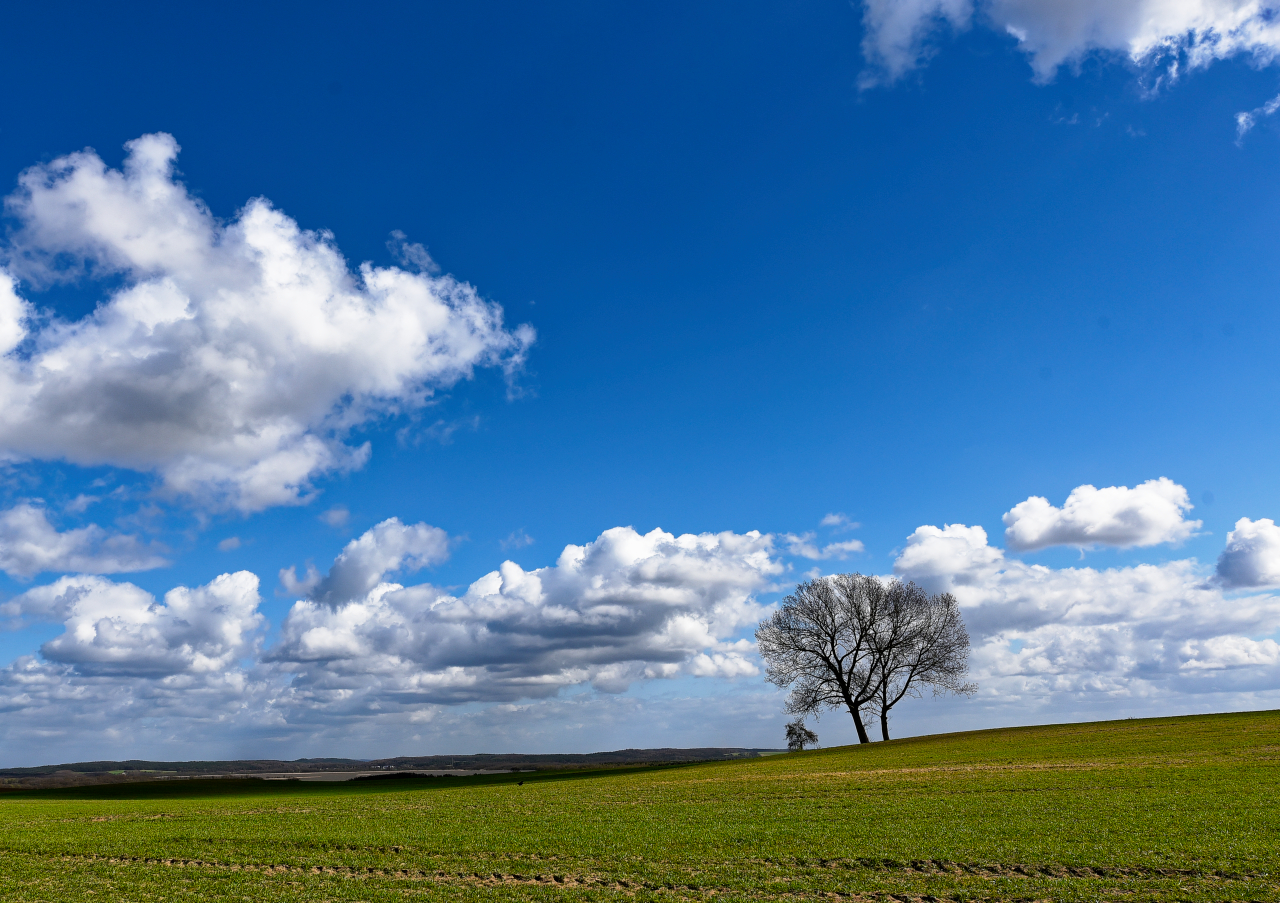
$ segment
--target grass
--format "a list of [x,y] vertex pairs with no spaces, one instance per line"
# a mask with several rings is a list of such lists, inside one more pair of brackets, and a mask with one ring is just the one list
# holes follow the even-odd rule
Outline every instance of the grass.
[[569,773],[321,784],[223,780],[134,784],[0,795],[0,901],[394,901],[419,899],[672,900],[807,898],[998,900],[1280,900],[1280,711],[983,731],[702,765]]

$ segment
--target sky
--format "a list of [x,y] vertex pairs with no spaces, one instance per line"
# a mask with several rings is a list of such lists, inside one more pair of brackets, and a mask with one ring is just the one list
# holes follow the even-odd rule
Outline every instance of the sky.
[[[787,3],[479,3],[459,4],[27,5],[0,37],[0,194],[0,765],[135,757],[156,759],[593,751],[635,746],[782,746],[785,691],[766,683],[752,631],[799,581],[838,571],[893,576],[956,595],[971,637],[975,696],[910,699],[893,711],[894,736],[1007,725],[1280,707],[1280,484],[1276,477],[1280,169],[1280,4],[1273,0],[811,0]],[[830,711],[813,725],[825,746],[856,739],[848,714]]]

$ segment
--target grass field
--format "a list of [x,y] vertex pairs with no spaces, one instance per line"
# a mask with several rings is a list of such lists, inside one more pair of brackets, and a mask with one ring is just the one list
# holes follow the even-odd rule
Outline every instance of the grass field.
[[1280,900],[1280,711],[984,731],[721,763],[602,772],[329,784],[246,781],[175,782],[0,794],[0,901],[101,901],[222,900],[321,901],[504,898],[557,900],[806,898],[1004,900]]

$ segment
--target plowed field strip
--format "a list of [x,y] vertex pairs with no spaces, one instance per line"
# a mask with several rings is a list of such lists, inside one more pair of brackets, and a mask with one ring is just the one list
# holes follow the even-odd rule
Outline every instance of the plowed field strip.
[[1010,877],[1061,878],[1174,878],[1183,877],[1204,879],[1255,880],[1271,877],[1269,872],[1241,872],[1221,870],[1140,866],[1081,866],[986,863],[965,863],[942,859],[916,860],[906,863],[889,860],[864,858],[796,861],[765,859],[756,862],[793,868],[817,868],[854,870],[895,871],[910,874],[935,875],[969,875],[995,878]]
[[[564,873],[530,874],[495,872],[455,872],[440,870],[322,865],[307,866],[299,865],[239,863],[181,858],[127,857],[107,857],[88,855],[62,855],[54,858],[58,861],[76,861],[257,872],[267,874],[305,874],[493,884],[532,884],[552,886],[663,890],[712,891],[716,888],[613,879],[597,874],[576,875]],[[1133,866],[1067,866],[988,863],[961,863],[948,860],[917,860],[906,864],[869,860],[821,860],[803,863],[785,863],[774,860],[753,860],[759,864],[801,869],[814,868],[896,873],[905,875],[971,877],[990,879],[1013,878],[1055,879],[1139,879],[1184,878],[1235,881],[1268,879],[1271,874],[1264,872],[1242,872]]]
[[646,888],[699,891],[693,886],[649,884],[637,881],[617,880],[597,875],[542,874],[533,875],[493,872],[454,872],[439,870],[322,865],[309,866],[280,864],[236,863],[185,858],[119,857],[83,855],[54,856],[53,861],[158,866],[214,870],[253,872],[265,874],[318,875],[358,878],[380,878],[445,882],[459,882],[482,885],[518,884],[625,889]]

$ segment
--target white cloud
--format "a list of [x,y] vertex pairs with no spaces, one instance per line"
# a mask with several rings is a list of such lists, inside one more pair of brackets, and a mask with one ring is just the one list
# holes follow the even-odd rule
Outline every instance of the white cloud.
[[270,659],[297,673],[289,697],[299,706],[328,708],[376,705],[385,708],[415,704],[513,700],[553,695],[562,688],[589,682],[605,692],[620,692],[634,681],[682,674],[734,676],[755,673],[748,644],[728,642],[734,633],[757,621],[764,609],[753,596],[784,570],[773,554],[772,537],[754,532],[673,536],[658,529],[642,536],[629,527],[612,528],[585,546],[568,545],[555,565],[526,572],[511,561],[475,582],[459,597],[428,585],[406,587],[382,582],[360,598],[336,605],[317,600],[301,600],[292,607]]
[[330,508],[319,515],[319,520],[327,525],[336,529],[340,528],[346,525],[350,517],[350,513],[346,506],[338,505]]
[[1280,663],[1280,644],[1270,639],[1259,641],[1237,636],[1223,636],[1201,641],[1189,641],[1182,651],[1184,658],[1182,668],[1187,670],[1220,669],[1253,666],[1273,666]]
[[535,540],[527,534],[523,528],[511,532],[505,539],[500,541],[500,546],[504,550],[525,548],[533,544]]
[[[370,449],[344,442],[352,429],[385,414],[421,407],[435,391],[469,377],[476,366],[519,367],[534,334],[529,327],[506,331],[501,309],[451,277],[364,264],[354,275],[327,233],[306,231],[263,199],[254,199],[225,224],[175,180],[173,165],[179,147],[169,135],[157,134],[130,141],[123,171],[110,170],[92,150],[73,154],[23,172],[7,210],[20,222],[9,247],[8,273],[0,272],[0,452],[12,459],[64,459],[80,465],[113,465],[158,474],[166,491],[247,512],[306,500],[318,475],[363,466]],[[91,315],[77,322],[36,321],[30,305],[16,294],[10,273],[41,283],[80,275],[121,277],[124,283]]]
[[296,565],[281,569],[278,573],[279,580],[284,590],[284,594],[277,590],[277,594],[305,595],[309,593],[319,584],[323,577],[313,565],[308,564],[307,570],[300,579],[297,574]]
[[27,331],[23,323],[34,314],[30,304],[18,295],[16,282],[9,273],[0,269],[0,354],[7,355],[20,345],[27,336]]
[[1228,533],[1226,545],[1217,562],[1217,577],[1224,585],[1231,588],[1280,586],[1280,528],[1272,519],[1264,518],[1254,521],[1247,518],[1237,520],[1234,530]]
[[1259,107],[1247,112],[1240,112],[1236,114],[1237,134],[1236,141],[1237,145],[1241,145],[1246,134],[1254,128],[1259,117],[1270,117],[1280,110],[1280,96],[1277,96]]
[[1189,698],[1196,695],[1280,690],[1280,669],[1270,636],[1280,628],[1280,599],[1268,593],[1227,599],[1193,559],[1104,570],[1029,566],[988,545],[982,528],[954,524],[943,529],[927,526],[915,530],[895,564],[895,573],[933,590],[955,593],[975,642],[973,665],[985,705],[1010,709],[1057,711],[1057,717],[1110,702]]
[[217,548],[221,551],[225,552],[229,551],[233,551],[241,547],[242,542],[238,536],[231,536],[222,540],[217,544]]
[[70,502],[64,507],[68,512],[75,513],[82,513],[87,510],[90,506],[101,500],[100,496],[95,496],[83,494],[79,494]]
[[830,543],[823,546],[820,558],[825,559],[835,558],[843,560],[853,554],[863,552],[866,548],[860,540],[849,540],[841,542]]
[[927,525],[919,527],[908,539],[906,546],[895,561],[894,568],[895,573],[930,588],[933,592],[950,591],[956,586],[980,584],[989,579],[997,572],[1003,559],[1001,550],[988,546],[986,530],[979,526],[970,527],[953,523],[942,528]]
[[784,534],[779,537],[784,543],[789,554],[814,560],[847,559],[850,555],[863,552],[865,548],[864,544],[859,540],[829,543],[819,547],[815,542],[815,534],[810,532],[802,534]]
[[1102,545],[1123,548],[1181,542],[1193,535],[1202,522],[1185,520],[1184,514],[1192,508],[1184,487],[1164,477],[1140,484],[1132,489],[1123,486],[1098,489],[1090,485],[1075,487],[1061,509],[1052,506],[1046,498],[1032,496],[1003,515],[1006,542],[1010,549],[1029,551],[1060,545],[1083,547]]
[[925,61],[934,52],[930,40],[938,29],[962,30],[968,27],[973,15],[973,0],[864,0],[864,36],[862,46],[863,54],[873,71],[864,74],[862,84],[869,87],[881,78],[892,82]]
[[1214,61],[1242,55],[1260,65],[1271,63],[1280,48],[1280,4],[1273,0],[976,0],[864,0],[864,54],[872,69],[864,78],[865,85],[880,80],[893,81],[927,60],[940,31],[962,30],[977,22],[1012,37],[1026,55],[1037,81],[1051,81],[1061,66],[1076,64],[1094,52],[1124,58],[1138,66],[1166,65],[1168,77],[1175,78],[1181,69],[1201,69]]
[[312,567],[304,580],[299,580],[293,567],[280,571],[280,579],[289,591],[308,595],[317,602],[333,606],[365,597],[380,584],[386,574],[404,569],[413,571],[448,560],[449,542],[446,531],[423,523],[406,527],[398,518],[390,518],[348,543],[325,577],[320,577]]
[[46,661],[73,666],[78,674],[88,676],[107,675],[163,677],[226,672],[240,657],[254,652],[256,635],[264,620],[259,612],[258,578],[246,571],[222,575],[204,587],[177,587],[166,594],[162,603],[137,586],[93,576],[71,576],[31,590],[0,605],[0,615],[64,622],[64,633],[44,644],[40,650]]
[[0,513],[0,569],[11,575],[27,578],[42,572],[75,572],[100,574],[142,571],[164,566],[168,563],[155,546],[146,545],[133,535],[112,534],[96,525],[60,532],[51,524],[44,508],[30,503],[22,503]]
[[850,530],[860,527],[860,523],[853,521],[846,515],[842,513],[829,513],[820,520],[820,525],[837,531]]

